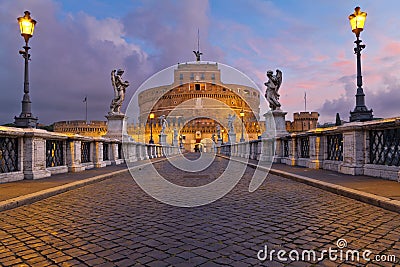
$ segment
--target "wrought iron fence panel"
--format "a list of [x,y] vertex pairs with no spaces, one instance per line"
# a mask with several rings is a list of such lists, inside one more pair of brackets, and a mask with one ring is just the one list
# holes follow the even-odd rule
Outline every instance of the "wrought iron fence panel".
[[81,162],[84,163],[90,162],[90,142],[82,142],[81,145]]
[[343,134],[337,134],[333,135],[328,135],[327,138],[327,148],[328,155],[327,159],[330,160],[339,161],[343,161]]
[[105,161],[109,160],[109,144],[103,143],[103,161]]
[[118,159],[122,159],[122,145],[120,142],[118,145]]
[[284,157],[289,157],[289,141],[287,140],[283,140],[283,151]]
[[64,164],[64,141],[60,140],[46,140],[46,167],[52,167],[63,166]]
[[309,137],[301,137],[300,140],[300,152],[301,158],[308,158],[310,157],[309,152]]
[[6,137],[0,137],[0,173],[5,173],[18,171],[18,138]]
[[227,149],[227,155],[230,156],[231,154],[231,145],[229,145],[225,148]]
[[251,159],[257,159],[258,147],[258,142],[254,142],[253,144],[254,144],[253,154],[253,158]]
[[370,163],[373,164],[393,166],[400,166],[400,128],[391,128],[393,129],[376,130],[372,130],[369,132],[370,142],[370,152],[369,150],[370,158]]

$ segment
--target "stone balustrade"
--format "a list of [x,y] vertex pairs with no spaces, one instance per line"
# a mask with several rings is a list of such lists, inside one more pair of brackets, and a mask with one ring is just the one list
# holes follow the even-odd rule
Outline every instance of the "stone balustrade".
[[0,126],[0,183],[15,181],[25,179],[39,179],[60,173],[73,172],[79,172],[87,169],[104,167],[110,165],[117,165],[126,162],[132,162],[154,158],[173,155],[179,153],[179,148],[171,146],[152,145],[130,141],[122,142],[116,139],[87,137],[78,135],[73,135],[50,132],[38,129],[24,129]]
[[268,160],[271,153],[274,155],[274,162],[295,166],[301,166],[316,169],[320,168],[335,171],[346,174],[355,175],[366,175],[393,180],[399,180],[400,174],[400,118],[392,118],[363,122],[355,122],[328,128],[319,128],[305,132],[289,134],[280,136],[273,140],[264,138],[260,140],[231,144],[227,144],[217,148],[218,153],[251,159],[264,160]]

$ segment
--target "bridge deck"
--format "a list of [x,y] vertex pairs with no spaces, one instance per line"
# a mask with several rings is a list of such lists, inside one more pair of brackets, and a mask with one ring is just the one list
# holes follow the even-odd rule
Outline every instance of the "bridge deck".
[[[363,251],[369,249],[374,254],[400,255],[400,214],[389,211],[274,175],[269,175],[259,189],[251,193],[247,189],[255,169],[247,167],[241,180],[227,195],[208,205],[190,208],[182,208],[167,205],[150,197],[136,184],[127,171],[118,176],[27,205],[0,213],[0,265],[6,266],[24,264],[31,266],[178,266],[245,266],[265,264],[269,266],[346,266],[357,263],[338,258],[332,261],[326,258],[306,260],[301,263],[290,260],[282,261],[276,255],[262,263],[257,257],[258,252],[268,246],[268,251],[282,249],[289,253],[292,249],[301,254],[303,250],[337,249],[336,243],[338,239],[346,239],[348,249]],[[209,168],[197,176],[178,169],[164,160],[152,165],[172,182],[185,181],[185,186],[199,186],[206,179],[211,182],[215,173],[222,174],[227,165],[227,160],[217,157]],[[360,264],[367,263],[361,259]]]

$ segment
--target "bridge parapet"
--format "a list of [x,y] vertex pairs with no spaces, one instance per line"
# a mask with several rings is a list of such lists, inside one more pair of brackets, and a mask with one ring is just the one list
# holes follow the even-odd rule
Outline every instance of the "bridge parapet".
[[264,160],[268,159],[268,148],[274,148],[274,162],[295,166],[301,166],[316,169],[320,168],[335,171],[346,174],[355,175],[366,175],[393,180],[399,180],[400,174],[400,118],[392,118],[363,122],[353,122],[338,126],[327,128],[319,128],[305,132],[288,134],[276,138],[274,146],[266,144],[271,140],[264,139],[247,142],[223,145],[219,148],[218,153],[251,159]]
[[145,160],[151,158],[173,155],[178,153],[178,147],[154,145],[145,144],[132,141],[122,143],[120,140],[100,137],[87,137],[74,134],[66,134],[51,132],[39,129],[25,129],[0,126],[0,183],[15,181],[25,179],[39,179],[60,173],[73,172],[79,172],[87,169],[104,167],[110,165],[116,165],[126,162],[134,162],[138,160]]

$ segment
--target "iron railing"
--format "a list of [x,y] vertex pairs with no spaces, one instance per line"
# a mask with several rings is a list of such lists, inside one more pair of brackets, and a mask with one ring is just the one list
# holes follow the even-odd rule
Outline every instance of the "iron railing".
[[64,164],[64,148],[63,150],[64,145],[64,141],[60,140],[46,140],[46,167],[52,167],[63,166]]
[[103,143],[103,161],[105,161],[109,160],[109,144]]
[[90,142],[81,142],[81,162],[83,163],[87,163],[91,161],[90,158],[91,158],[90,151]]
[[122,159],[122,145],[120,142],[118,145],[118,159]]
[[283,140],[283,156],[285,157],[289,157],[289,140]]
[[300,154],[301,158],[308,158],[310,157],[309,150],[309,137],[301,137],[300,140]]
[[341,134],[329,135],[327,137],[327,160],[342,161],[343,161],[343,134],[339,133]]
[[18,171],[18,140],[17,138],[7,137],[0,137],[0,173],[5,173]]
[[369,130],[370,152],[369,150],[370,158],[370,163],[373,164],[393,166],[400,166],[400,128],[391,128],[393,129],[375,130]]
[[260,141],[258,140],[253,140],[255,141],[250,141],[249,144],[250,144],[250,148],[249,155],[250,159],[257,159],[257,157],[259,153],[259,147]]

